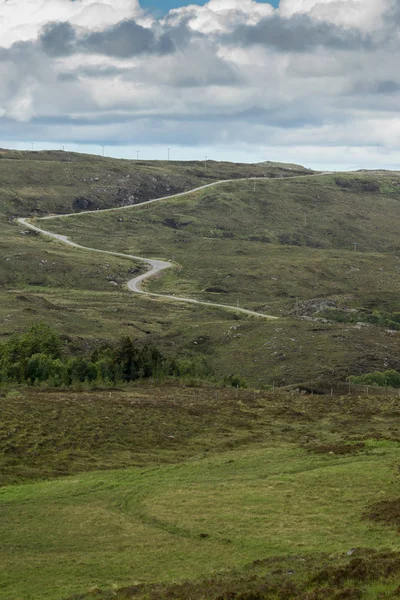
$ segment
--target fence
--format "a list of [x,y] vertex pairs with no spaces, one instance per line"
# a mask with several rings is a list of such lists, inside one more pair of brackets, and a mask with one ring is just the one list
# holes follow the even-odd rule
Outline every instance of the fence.
[[241,388],[226,388],[214,392],[222,398],[226,396],[228,398],[235,394],[238,399],[249,400],[260,398],[265,396],[269,397],[289,394],[294,395],[314,395],[337,396],[370,396],[386,398],[400,398],[400,389],[394,388],[387,386],[383,387],[367,385],[359,385],[347,382],[340,382],[332,383],[316,381],[312,381],[296,385],[285,386],[281,387],[273,386],[269,389],[257,390]]

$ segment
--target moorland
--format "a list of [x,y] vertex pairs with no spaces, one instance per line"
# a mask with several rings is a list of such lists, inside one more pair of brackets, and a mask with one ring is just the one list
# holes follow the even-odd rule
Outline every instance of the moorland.
[[[124,161],[59,152],[18,152],[0,151],[0,366],[0,598],[6,600],[151,600],[158,598],[228,600],[320,600],[398,598],[400,588],[399,397],[397,389],[349,384],[348,378],[377,371],[400,370],[399,217],[400,173],[386,171],[318,174],[297,165]],[[92,248],[172,261],[174,267],[144,285],[147,291],[242,307],[276,316],[277,320],[249,317],[232,310],[131,293],[125,283],[144,269],[143,262],[73,248],[20,226],[17,217],[28,217],[36,224]],[[143,375],[150,347],[163,364]],[[127,206],[185,191],[189,194],[144,206]],[[141,362],[130,364],[126,377],[126,345]],[[190,189],[221,180],[234,180],[190,194]],[[60,375],[45,374],[49,364]],[[39,221],[50,213],[61,218]],[[100,212],[117,206],[123,210]]]

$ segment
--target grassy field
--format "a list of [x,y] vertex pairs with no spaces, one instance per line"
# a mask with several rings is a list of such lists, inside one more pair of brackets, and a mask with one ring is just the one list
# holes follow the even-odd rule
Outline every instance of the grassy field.
[[[113,213],[92,214],[46,222],[46,226],[57,233],[65,233],[78,242],[91,246],[144,256],[172,259],[179,265],[174,273],[165,274],[150,289],[167,293],[175,292],[211,301],[217,297],[227,304],[235,304],[238,296],[244,306],[281,313],[295,306],[297,299],[357,296],[359,301],[382,290],[398,295],[400,291],[398,273],[398,211],[400,195],[395,186],[387,192],[377,193],[344,190],[336,184],[332,175],[281,181],[259,181],[254,193],[252,181],[227,184],[150,206]],[[394,178],[392,174],[377,178],[383,191],[386,183]],[[364,175],[354,179],[376,183],[376,176]]]
[[[211,309],[174,307],[163,300],[175,325],[174,311],[181,315],[175,329],[161,339],[167,348],[171,340],[180,347],[200,350],[211,356],[218,376],[237,369],[255,385],[276,381],[287,383],[307,379],[340,379],[351,373],[379,369],[383,366],[400,367],[397,352],[398,334],[383,328],[345,324],[315,322],[315,318],[330,317],[325,308],[332,305],[345,317],[355,311],[365,314],[375,310],[395,312],[400,310],[399,264],[397,255],[399,194],[397,184],[398,175],[391,173],[365,173],[349,175],[329,175],[291,180],[265,180],[254,182],[236,182],[146,207],[113,213],[91,214],[45,222],[48,228],[89,246],[156,258],[172,259],[177,267],[152,282],[148,289],[156,292],[190,297],[206,301],[240,306],[283,317],[279,324],[253,323],[243,318],[236,326],[228,323],[234,316],[218,311],[218,323]],[[137,306],[143,299],[132,300]]]
[[[381,172],[327,175],[283,180],[282,176],[307,172],[300,167],[275,164],[251,165],[210,163],[205,174],[197,163],[123,161],[61,153],[5,153],[0,161],[5,191],[28,182],[37,191],[31,196],[18,187],[19,202],[1,197],[0,244],[4,258],[0,266],[0,335],[7,336],[39,321],[45,321],[88,351],[101,341],[127,334],[155,343],[171,356],[205,354],[211,363],[217,380],[237,371],[255,386],[292,383],[315,379],[334,381],[367,371],[400,367],[397,349],[399,334],[382,327],[356,323],[374,311],[400,312],[398,246],[399,174]],[[257,321],[218,309],[188,306],[136,296],[126,291],[125,282],[144,267],[136,262],[71,249],[44,237],[28,234],[12,220],[11,215],[74,210],[73,200],[84,182],[84,195],[92,201],[101,177],[110,182],[98,196],[100,204],[89,204],[92,208],[123,204],[124,200],[115,196],[119,176],[140,186],[134,200],[175,191],[223,177],[270,175],[273,179],[230,183],[151,206],[112,213],[96,213],[44,222],[55,231],[70,234],[73,239],[95,247],[173,260],[176,266],[148,286],[153,291],[192,297],[200,300],[240,306],[281,317],[279,324]],[[64,190],[51,187],[54,177]]]
[[204,383],[198,387],[189,387],[167,380],[162,386],[144,383],[118,390],[56,392],[27,389],[4,391],[0,405],[0,485],[15,484],[98,469],[113,469],[121,467],[147,467],[207,456],[240,447],[255,446],[260,443],[277,447],[282,443],[299,444],[309,449],[319,449],[326,454],[332,449],[347,448],[346,444],[383,439],[397,445],[400,433],[394,423],[399,416],[398,399],[353,397],[347,398],[303,395],[227,388]]
[[[307,563],[295,571],[339,566],[350,559],[349,550],[399,551],[397,524],[365,518],[374,505],[398,498],[398,468],[400,445],[397,428],[392,425],[400,412],[396,400],[268,394],[212,388],[188,388],[171,385],[162,387],[140,386],[121,392],[94,392],[80,395],[33,391],[1,399],[0,447],[6,480],[25,482],[0,488],[1,583],[0,596],[3,600],[58,599],[88,592],[91,588],[115,589],[140,584],[169,584],[191,580],[196,590],[196,580],[236,569],[236,574],[224,583],[240,589],[249,563],[266,560],[263,568],[269,573],[274,562],[281,585],[300,558]],[[68,473],[73,475],[47,481],[27,481]],[[379,584],[390,591],[392,580]],[[97,593],[92,597],[107,598],[114,596]],[[153,589],[142,588],[144,598]],[[366,575],[358,586],[369,583]],[[166,591],[153,597],[169,597]],[[210,591],[209,599],[219,596]],[[279,560],[285,568],[279,572]]]
[[[101,343],[125,335],[156,344],[168,357],[204,356],[211,369],[208,381],[149,381],[108,389],[91,389],[83,383],[59,392],[41,387],[5,386],[0,392],[0,600],[308,600],[394,600],[400,593],[399,397],[366,395],[355,388],[344,396],[329,392],[349,375],[400,367],[398,331],[354,320],[376,310],[395,316],[400,310],[398,218],[400,174],[394,173],[335,174],[290,180],[283,177],[308,173],[303,167],[268,163],[252,165],[125,161],[63,153],[24,153],[0,151],[0,335],[5,338],[43,320],[66,338],[69,350],[91,351]],[[280,316],[278,322],[249,318],[222,309],[176,303],[130,294],[124,284],[143,268],[139,263],[69,248],[56,241],[24,231],[13,218],[119,206],[192,188],[210,180],[259,176],[256,182],[238,181],[148,207],[45,221],[47,227],[93,247],[173,260],[176,267],[148,285],[151,290],[252,308]],[[222,377],[237,373],[247,378],[249,390],[221,386]],[[333,309],[345,322],[333,319]]]

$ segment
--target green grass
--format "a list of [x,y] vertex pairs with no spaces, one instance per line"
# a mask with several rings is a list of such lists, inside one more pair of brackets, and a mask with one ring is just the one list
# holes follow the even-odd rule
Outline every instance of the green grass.
[[167,598],[183,600],[215,600],[235,598],[239,600],[286,600],[291,597],[300,600],[318,600],[361,599],[370,600],[378,598],[388,600],[398,598],[399,588],[400,557],[398,553],[387,552],[363,551],[358,549],[350,554],[329,555],[325,554],[269,559],[255,561],[239,571],[235,571],[194,582],[186,582],[182,584],[167,584],[132,586],[115,591],[94,590],[88,594],[74,596],[74,600],[90,599],[95,600],[126,600],[134,598],[142,600],[155,600],[159,598]]
[[[340,183],[347,182],[356,189],[339,186],[334,175],[292,180],[257,181],[255,194],[251,182],[237,182],[146,207],[114,213],[92,214],[46,222],[51,230],[64,233],[80,243],[99,248],[173,260],[178,266],[151,283],[147,289],[157,292],[191,297],[205,301],[244,306],[264,313],[291,317],[275,325],[260,323],[256,326],[241,321],[237,333],[219,335],[220,328],[214,320],[206,335],[199,333],[207,352],[211,354],[218,374],[227,374],[228,370],[238,370],[253,383],[291,382],[318,377],[336,379],[381,365],[380,351],[384,338],[391,367],[397,367],[394,345],[398,340],[382,328],[371,327],[362,332],[356,324],[317,324],[298,320],[294,317],[326,317],[324,302],[329,299],[340,311],[381,309],[400,310],[400,291],[398,274],[397,243],[398,188],[391,185],[397,174],[341,175]],[[186,336],[191,327],[183,318],[178,327],[180,347],[185,347]],[[211,310],[195,309],[195,318],[201,330]],[[380,191],[372,193],[356,186],[377,185]],[[265,371],[261,374],[256,362],[265,363]],[[314,348],[312,353],[305,354],[301,348]],[[240,369],[233,367],[239,354]],[[369,351],[359,353],[360,344]],[[357,239],[357,251],[352,247]]]
[[282,165],[278,163],[262,163],[254,165],[208,161],[206,170],[203,162],[175,161],[148,161],[122,160],[65,152],[20,152],[0,150],[0,200],[1,212],[10,216],[36,214],[73,212],[88,209],[92,210],[135,203],[152,198],[159,197],[183,191],[217,180],[241,177],[283,177],[312,172],[298,165]]
[[[217,309],[180,305],[167,301],[138,297],[128,292],[123,285],[140,266],[134,262],[72,249],[40,236],[20,235],[21,228],[4,216],[0,224],[1,244],[5,258],[0,267],[0,302],[1,334],[6,336],[43,319],[82,347],[93,348],[98,341],[128,334],[160,345],[169,356],[204,353],[212,363],[217,379],[236,371],[255,386],[292,383],[316,379],[331,382],[372,370],[400,369],[397,353],[398,336],[387,332],[386,328],[348,323],[314,322],[315,318],[328,316],[324,303],[329,299],[345,317],[348,311],[399,311],[400,297],[397,254],[399,190],[397,173],[339,174],[312,178],[256,180],[256,192],[252,182],[235,182],[144,208],[108,213],[86,215],[46,222],[46,226],[94,247],[174,260],[176,267],[148,285],[152,291],[193,297],[202,300],[240,306],[283,317],[277,324],[256,321]],[[101,206],[121,203],[115,195],[119,178],[128,174],[140,188],[140,199],[202,183],[206,175],[197,163],[119,161],[79,155],[22,153],[0,160],[5,185],[10,189],[20,181],[37,186],[38,192],[50,195],[36,204],[28,199],[12,204],[13,214],[71,210],[71,199],[85,183],[93,192],[100,182],[82,180],[94,176],[112,182],[104,188]],[[235,165],[227,163],[211,163],[206,174],[211,179],[262,174],[285,175],[306,172],[297,167],[282,169],[281,165]],[[53,169],[58,182],[68,188],[69,199],[51,186]],[[11,206],[3,201],[3,214],[7,215]],[[62,204],[49,203],[52,193]],[[150,194],[152,184],[161,186]]]
[[304,396],[216,387],[210,384],[191,388],[167,381],[162,386],[142,383],[119,390],[54,392],[31,388],[4,392],[0,402],[0,485],[18,483],[94,470],[138,466],[151,466],[197,458],[233,449],[269,443],[275,447],[288,442],[302,445],[310,451],[322,454],[346,454],[354,447],[347,444],[361,444],[361,449],[384,452],[400,440],[394,424],[400,414],[397,398],[330,397]]
[[399,490],[393,481],[393,462],[400,458],[397,445],[383,454],[378,451],[356,457],[343,458],[314,456],[287,443],[275,447],[264,446],[227,452],[209,458],[149,470],[136,469],[77,475],[73,477],[50,482],[7,487],[0,490],[1,530],[2,546],[0,552],[3,568],[1,598],[9,600],[36,598],[56,599],[98,586],[112,588],[135,583],[194,579],[222,569],[239,568],[256,559],[293,554],[344,552],[354,547],[366,547],[399,549],[398,533],[389,528],[361,520],[366,505],[395,494]]
[[[398,498],[397,469],[400,457],[400,441],[396,424],[400,412],[396,398],[313,396],[211,387],[190,388],[170,382],[162,386],[136,385],[122,391],[60,392],[20,389],[0,398],[0,470],[4,474],[0,491],[0,598],[6,600],[60,599],[83,593],[85,598],[110,599],[116,589],[146,583],[144,587],[116,594],[116,599],[135,597],[218,598],[224,591],[257,589],[272,578],[283,595],[288,582],[287,572],[294,570],[299,591],[327,566],[334,570],[350,562],[349,550],[370,548],[379,554],[366,557],[370,579],[364,574],[358,583],[369,589],[394,590],[393,579],[381,580],[375,572],[385,550],[399,551],[397,521],[366,519],[370,508]],[[86,595],[91,589],[111,590],[107,592]],[[286,598],[279,592],[266,598]],[[302,598],[300,591],[289,596]],[[366,553],[358,550],[356,558]]]

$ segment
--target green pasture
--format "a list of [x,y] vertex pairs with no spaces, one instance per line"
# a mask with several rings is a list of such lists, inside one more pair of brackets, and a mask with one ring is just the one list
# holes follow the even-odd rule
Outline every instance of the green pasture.
[[148,469],[142,468],[82,474],[54,481],[1,488],[0,492],[1,532],[0,562],[2,566],[0,597],[9,600],[49,599],[56,600],[97,586],[110,589],[145,582],[193,580],[225,569],[240,568],[257,559],[298,554],[343,552],[355,547],[399,550],[398,532],[362,519],[367,506],[398,493],[394,464],[399,460],[399,445],[372,446],[367,453],[349,457],[315,456],[293,445],[281,443],[235,450],[181,464]]

